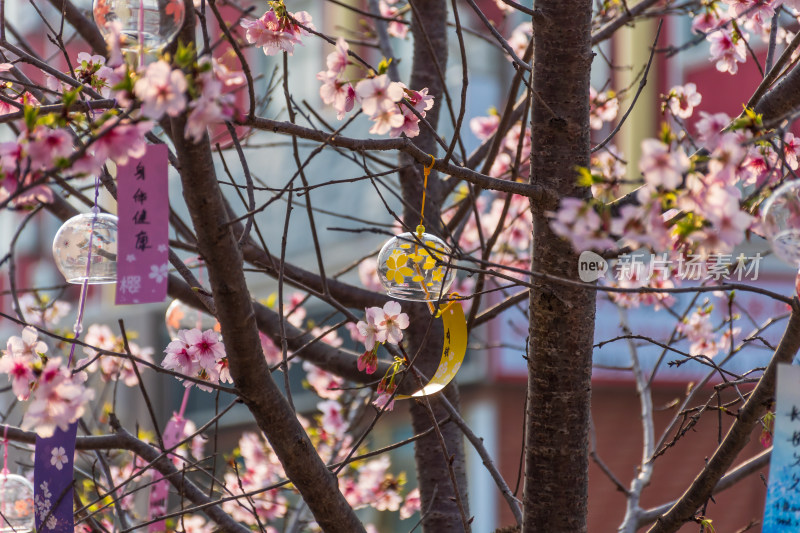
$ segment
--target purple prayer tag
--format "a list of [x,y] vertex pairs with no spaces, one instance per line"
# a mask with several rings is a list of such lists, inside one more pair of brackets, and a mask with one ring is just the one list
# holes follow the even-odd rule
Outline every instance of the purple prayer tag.
[[35,446],[34,473],[34,487],[35,522],[38,533],[74,533],[73,506],[73,473],[77,425],[76,421],[64,431],[57,427],[53,436],[48,438],[37,437]]
[[119,166],[117,171],[118,191],[118,247],[116,301],[117,305],[162,302],[166,296],[169,266],[168,259],[169,243],[168,154],[166,145],[148,145],[145,156],[139,160],[131,160],[125,165]]

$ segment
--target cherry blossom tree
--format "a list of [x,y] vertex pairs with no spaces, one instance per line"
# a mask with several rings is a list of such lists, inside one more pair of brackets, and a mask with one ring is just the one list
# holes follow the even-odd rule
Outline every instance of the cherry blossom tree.
[[[0,0],[0,120],[6,133],[0,146],[0,208],[16,217],[8,250],[0,251],[9,286],[2,321],[10,330],[0,367],[16,400],[4,413],[5,436],[22,445],[79,423],[78,458],[91,468],[76,468],[75,531],[134,531],[165,520],[169,531],[375,531],[360,509],[396,513],[402,521],[417,515],[424,532],[471,531],[464,446],[475,447],[515,519],[508,530],[586,532],[589,461],[596,460],[626,501],[621,531],[676,531],[686,523],[712,524],[704,509],[714,493],[739,482],[767,463],[769,452],[733,466],[753,433],[770,447],[776,364],[793,360],[800,344],[800,310],[793,291],[780,294],[734,275],[754,266],[739,250],[745,243],[767,250],[764,204],[782,183],[796,179],[800,143],[790,130],[800,108],[799,2],[786,0],[621,1],[403,0],[322,3],[344,26],[330,24],[287,1],[171,0],[158,2],[163,19],[181,21],[176,39],[146,59],[114,16],[112,2],[95,0],[91,12],[68,0],[18,7],[37,20],[48,41],[35,44],[18,32]],[[198,317],[196,327],[170,323],[173,339],[162,346],[141,346],[119,317],[70,330],[62,323],[77,307],[71,291],[18,282],[17,243],[28,225],[96,210],[116,210],[116,168],[143,157],[152,144],[165,144],[181,190],[170,214],[170,272],[154,269],[149,277],[168,278],[168,295]],[[524,356],[528,369],[522,484],[513,492],[480,440],[460,415],[458,384],[452,382],[439,392],[402,401],[437,373],[443,330],[435,309],[451,300],[463,307],[473,342],[485,324],[519,320],[528,331]],[[627,487],[604,465],[590,443],[593,354],[609,343],[629,343],[631,365],[617,370],[632,378],[641,405],[642,461]],[[393,255],[383,276],[398,284],[434,268],[439,283],[450,269],[457,272],[456,293],[438,295],[436,304],[399,301],[384,292],[372,253],[335,273],[318,221],[323,214],[360,223],[357,232],[435,234],[451,249]],[[659,96],[661,129],[631,132],[626,121],[642,95],[653,63],[688,50],[700,50],[722,78],[738,81],[751,62],[762,73],[738,116],[702,111],[705,96],[694,82],[676,85]],[[655,463],[731,390],[737,397],[724,408],[736,415],[708,462],[697,461],[698,476],[679,499],[649,509],[640,505]],[[692,29],[688,42],[668,42],[659,24],[637,83],[621,87],[606,45],[626,26],[655,18]],[[216,416],[201,425],[180,415],[176,445],[162,435],[164,406],[152,403],[147,385],[156,373],[177,379],[188,393],[216,396]],[[716,388],[690,388],[659,440],[655,431],[652,381],[666,366],[704,366]],[[467,117],[476,39],[502,62],[505,82],[480,116]],[[387,410],[409,410],[414,437],[373,450],[370,435]],[[227,413],[243,403],[252,422],[228,456],[209,450]],[[385,211],[383,221],[369,220],[352,205],[330,207],[321,190],[365,190]],[[260,179],[259,143],[281,143],[292,162],[277,182]],[[740,292],[779,302],[787,312],[759,325],[735,299]],[[628,326],[628,309],[657,311],[664,338],[641,335]],[[126,423],[116,403],[120,386],[139,396],[150,418]],[[609,337],[595,329],[597,303],[617,308],[624,334]],[[765,367],[740,372],[725,366],[734,355],[767,348],[771,354]],[[320,399],[309,411],[298,411],[288,373],[303,370],[305,387]],[[147,491],[165,481],[178,496],[157,512],[142,513]],[[586,252],[623,275],[585,280],[579,269]],[[302,268],[287,257],[287,242],[301,231],[315,268]],[[414,443],[415,473],[394,471],[387,452]],[[313,161],[318,157],[346,169],[347,177],[314,176]],[[314,45],[323,51],[311,76],[301,68],[300,51]],[[641,154],[625,154],[615,145],[622,135],[636,135]],[[275,280],[277,293],[260,300],[256,275]],[[644,367],[639,351],[651,346],[664,350],[656,365]],[[297,99],[298,87],[312,85],[317,100],[310,103]],[[764,339],[782,322],[787,321],[779,344]],[[60,471],[70,459],[58,448],[51,462]],[[653,257],[647,265],[630,261],[633,251]],[[227,407],[218,403],[223,392],[234,398]],[[488,350],[475,348],[469,357],[487,357]],[[419,488],[406,490],[406,477],[415,478]]]

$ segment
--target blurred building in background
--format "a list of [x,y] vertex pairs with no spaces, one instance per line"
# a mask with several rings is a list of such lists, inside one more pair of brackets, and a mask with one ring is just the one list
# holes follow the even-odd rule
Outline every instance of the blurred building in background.
[[[593,446],[599,460],[590,466],[589,531],[614,531],[623,519],[626,499],[609,474],[627,488],[642,457],[641,409],[631,371],[633,348],[648,376],[661,360],[652,382],[656,440],[660,439],[688,390],[702,382],[712,370],[697,363],[669,366],[681,357],[639,340],[621,339],[596,350],[592,413],[595,428]],[[457,378],[461,386],[463,415],[493,457],[512,490],[521,497],[523,431],[527,369],[525,357],[527,299],[518,308],[473,333],[467,359]],[[640,139],[657,134],[661,123],[660,96],[676,85],[693,81],[704,98],[698,110],[737,115],[761,78],[751,59],[735,78],[716,71],[704,42],[674,56],[658,53],[637,107],[615,141],[636,176]],[[362,229],[375,221],[390,229],[393,222],[370,186],[329,187],[311,197],[319,211],[316,219],[329,272],[336,272],[379,250],[384,237],[330,228]],[[17,287],[56,287],[41,293],[77,301],[77,288],[65,287],[51,260],[50,245],[60,222],[49,216],[38,216],[17,236],[13,233],[27,214],[0,211],[0,251],[16,238],[14,281]],[[664,504],[680,496],[724,434],[733,417],[728,414],[707,412],[696,426],[657,460],[651,488],[644,491],[642,507]],[[490,106],[502,107],[510,75],[503,54],[479,35],[466,34],[470,65],[470,92],[466,119],[487,114]],[[616,69],[597,56],[594,86],[603,88],[611,78],[616,89],[638,83],[636,76],[646,64],[655,35],[655,20],[624,29],[616,40],[603,44],[604,57],[613,59]],[[122,317],[128,330],[139,331],[138,344],[153,347],[157,363],[168,340],[163,317],[167,304],[114,308],[112,287],[92,287],[85,325],[112,316],[111,329],[117,331],[116,319]],[[620,325],[625,320],[633,333],[666,341],[677,317],[668,311],[639,306],[622,316],[603,293],[599,293],[595,341],[606,341],[624,333]],[[755,474],[711,502],[705,512],[719,531],[735,531],[760,518],[765,494],[764,478]],[[470,504],[474,531],[483,533],[513,523],[513,518],[477,454],[467,442]],[[290,84],[296,104],[335,122],[332,111],[322,109],[315,77],[331,48],[316,39],[307,39],[291,59]],[[258,133],[249,139],[247,152],[255,178],[265,186],[281,186],[296,168],[285,137]],[[785,309],[766,298],[742,292],[732,302],[715,294],[702,294],[694,305],[708,299],[721,313],[725,305],[742,315],[739,342],[771,316],[785,314]],[[26,2],[6,2],[6,11],[16,31],[54,64],[65,70],[62,59],[45,39],[39,22]],[[318,27],[331,34],[357,25],[356,19],[331,3],[294,0],[291,9],[310,11]],[[305,169],[311,185],[356,174],[358,167],[325,150]],[[401,402],[373,431],[375,448],[413,436],[406,411]],[[308,225],[298,213],[289,234],[288,259],[303,267],[316,271],[316,257],[307,237]],[[769,257],[760,262],[757,285],[786,295],[793,291],[794,273]],[[155,403],[170,406],[160,411],[162,425],[179,402],[184,388],[173,379],[148,373]],[[263,234],[268,245],[279,250],[285,204],[278,202],[257,220],[272,230]],[[237,432],[249,423],[249,415],[242,406],[224,419],[219,449],[233,449]],[[752,348],[732,357],[725,367],[736,373],[765,365],[771,350]],[[199,425],[213,416],[216,403],[213,395],[197,392],[192,395],[188,413]],[[302,410],[313,410],[317,398],[302,388],[302,374],[297,364],[291,374],[295,404]],[[693,38],[685,19],[664,23],[662,42],[686,43]],[[267,74],[258,87],[265,91],[271,72],[280,77],[280,60],[251,52],[255,70]],[[453,41],[447,75],[453,94],[460,94],[461,72],[457,43]],[[265,298],[276,290],[276,281],[263,275],[251,274],[254,298]],[[0,269],[0,311],[11,315],[9,266]],[[410,42],[393,40],[402,76],[407,79],[410,66]],[[395,469],[413,472],[413,450],[409,445],[394,452]],[[139,395],[120,387],[120,394],[131,402],[123,420],[146,419],[145,410],[132,401]],[[178,178],[170,176],[172,208],[179,214],[185,214]],[[767,251],[768,245],[756,238],[740,250],[750,256]],[[712,376],[691,406],[707,401],[719,379]],[[285,105],[279,90],[268,104],[266,114],[277,115]],[[781,322],[763,332],[764,338],[775,346],[780,335]],[[4,338],[19,331],[17,326],[0,318],[0,335]],[[497,24],[505,36],[524,19],[516,17]],[[491,0],[481,2],[491,19],[501,21],[501,15]],[[677,314],[692,306],[691,295],[675,299]],[[762,450],[756,434],[740,461]],[[448,139],[453,133],[446,113],[442,113],[442,135]],[[321,306],[311,301],[309,311],[318,320],[326,317]],[[463,134],[468,151],[479,144],[467,131]],[[240,199],[231,191],[225,190],[234,208],[241,209]],[[663,446],[674,438],[683,421],[664,436]],[[366,135],[368,125],[364,119],[351,132]],[[620,116],[630,103],[635,87],[621,103]],[[114,202],[105,195],[100,203],[113,212]],[[354,270],[342,278],[352,283],[360,283]],[[364,49],[365,56],[379,61],[375,50]],[[42,4],[43,11],[56,19],[53,9]],[[385,519],[382,530],[398,530]],[[61,323],[69,329],[75,312]],[[88,10],[90,0],[75,2]],[[233,158],[234,178],[241,177]],[[765,51],[756,47],[756,54],[763,58]],[[335,213],[355,216],[346,220]],[[597,133],[598,142],[608,131]]]

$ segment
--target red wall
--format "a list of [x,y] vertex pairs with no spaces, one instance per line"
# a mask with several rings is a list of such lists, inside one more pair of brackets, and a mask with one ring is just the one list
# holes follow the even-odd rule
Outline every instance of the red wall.
[[[592,413],[597,430],[597,451],[601,459],[627,488],[635,474],[642,455],[642,440],[638,399],[632,386],[595,384],[593,390]],[[656,461],[651,486],[644,491],[641,506],[646,509],[678,498],[701,469],[704,461],[716,449],[718,434],[718,418],[716,413],[708,412],[701,419],[697,426],[663,456]],[[705,511],[719,533],[738,531],[754,520],[761,521],[766,488],[757,474],[747,478],[738,485],[718,495]],[[524,386],[507,383],[495,389],[495,398],[498,403],[500,435],[499,466],[504,477],[513,491],[516,482],[522,442],[522,423],[525,393]],[[621,523],[625,512],[625,497],[594,462],[590,460],[590,470],[588,531],[593,532],[614,532]],[[685,388],[657,388],[654,392],[656,431],[657,438],[675,412],[673,408],[664,409],[674,400],[684,398]],[[738,464],[763,450],[756,433],[734,464]],[[514,524],[513,517],[499,494],[497,501],[501,525]],[[699,525],[688,524],[679,531],[697,533]],[[723,415],[723,436],[732,417]],[[704,402],[712,392],[710,388],[699,396]],[[766,465],[762,471],[765,479],[769,469]],[[522,496],[522,487],[517,496]]]

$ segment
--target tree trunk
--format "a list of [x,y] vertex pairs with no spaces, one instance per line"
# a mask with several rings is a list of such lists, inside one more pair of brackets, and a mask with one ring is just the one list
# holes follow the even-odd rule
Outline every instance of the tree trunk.
[[[427,533],[458,532],[464,529],[448,467],[448,460],[452,460],[459,495],[468,516],[467,492],[463,436],[455,424],[448,424],[440,429],[447,449],[447,458],[435,432],[415,442],[415,456],[423,517],[423,531]],[[435,99],[435,105],[427,112],[426,119],[436,130],[443,105],[443,82],[438,72],[445,72],[447,61],[447,0],[412,0],[411,29],[414,39],[412,73],[408,84],[410,88],[418,90],[427,87]],[[432,377],[441,354],[441,324],[437,320],[425,338],[431,318],[426,305],[407,307],[412,323],[407,333],[412,355],[420,342],[424,343],[415,364],[424,374]],[[403,218],[406,225],[413,231],[419,222],[423,183],[422,166],[406,155],[400,154],[400,166],[413,165],[399,172],[404,203]],[[434,171],[429,177],[425,210],[426,231],[440,235],[441,182]],[[432,428],[430,413],[425,405],[412,403],[410,409],[415,434]],[[420,124],[420,135],[413,139],[414,144],[429,154],[437,155],[437,143],[433,132],[425,124]],[[458,406],[458,387],[453,383],[444,392],[454,406]],[[431,401],[436,420],[443,420],[448,414]],[[414,381],[410,375],[407,381]]]
[[[595,311],[595,295],[593,291],[545,282],[534,278],[530,295],[529,368],[525,463],[524,510],[523,532],[576,533],[586,531],[588,488],[588,433],[590,416],[591,364]],[[533,19],[535,40],[533,87],[538,94],[533,101],[531,123],[532,133],[531,182],[552,191],[559,199],[566,196],[586,197],[590,192],[576,186],[576,166],[588,167],[590,154],[589,117],[589,85],[591,62],[591,0],[537,0]],[[550,232],[545,210],[555,208],[531,201],[534,223],[532,254],[532,270],[577,280],[578,257],[569,244]]]
[[[464,531],[463,521],[455,496],[446,459],[438,437],[435,432],[415,442],[415,457],[417,477],[420,489],[421,509],[423,516],[423,530],[432,533],[455,533]],[[441,432],[447,448],[447,457],[453,457],[452,465],[461,500],[468,519],[467,483],[463,444],[463,434],[455,423],[441,425]],[[413,430],[416,435],[431,428],[430,413],[425,405],[415,401],[411,408]],[[459,409],[459,393],[456,385],[452,383],[442,392],[454,407]],[[437,421],[445,419],[448,415],[440,403],[432,399],[430,403]]]
[[[294,484],[319,525],[326,532],[365,532],[364,527],[338,488],[338,479],[324,464],[289,403],[272,378],[261,347],[255,314],[243,270],[243,254],[228,220],[228,211],[217,180],[210,144],[207,135],[198,144],[184,137],[186,118],[186,113],[171,120],[171,130],[176,154],[182,165],[179,169],[184,197],[198,240],[198,248],[206,266],[234,385],[283,466],[286,475]],[[190,0],[185,0],[188,15],[180,36],[183,42],[194,42],[194,13]]]

